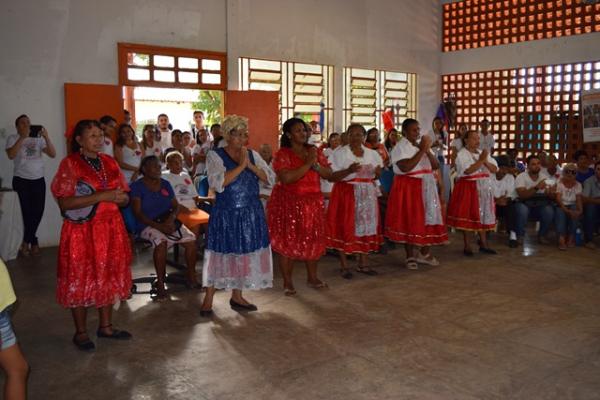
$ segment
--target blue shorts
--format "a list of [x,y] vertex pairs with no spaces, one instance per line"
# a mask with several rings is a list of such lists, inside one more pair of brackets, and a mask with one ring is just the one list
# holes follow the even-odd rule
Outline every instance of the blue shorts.
[[0,352],[11,347],[16,344],[17,340],[13,330],[9,314],[7,310],[3,310],[5,311],[0,312]]

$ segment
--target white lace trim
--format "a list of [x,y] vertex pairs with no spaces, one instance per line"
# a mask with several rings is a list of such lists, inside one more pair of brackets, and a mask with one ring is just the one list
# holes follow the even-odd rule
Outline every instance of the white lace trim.
[[205,250],[204,254],[203,275],[203,286],[208,287],[213,286],[218,289],[258,290],[272,287],[273,275],[273,268],[271,246],[260,249],[254,252],[244,254],[222,253],[215,252],[211,250]]

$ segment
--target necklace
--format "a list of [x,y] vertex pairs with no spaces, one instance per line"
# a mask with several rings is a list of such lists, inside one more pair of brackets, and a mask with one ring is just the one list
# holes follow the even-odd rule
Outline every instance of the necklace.
[[96,158],[90,158],[81,153],[82,159],[90,166],[97,176],[100,181],[102,189],[106,189],[108,181],[106,173],[100,155]]

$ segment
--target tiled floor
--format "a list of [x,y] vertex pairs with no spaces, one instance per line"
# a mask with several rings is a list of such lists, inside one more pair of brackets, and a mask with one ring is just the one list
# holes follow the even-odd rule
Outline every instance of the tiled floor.
[[[203,320],[198,314],[201,295],[198,291],[175,291],[170,302],[152,303],[146,295],[137,295],[115,311],[115,324],[132,332],[135,340],[125,343],[98,342],[95,354],[80,354],[70,342],[73,330],[69,314],[54,302],[55,249],[45,249],[42,257],[8,263],[20,301],[13,323],[31,366],[30,399],[481,399],[600,399],[600,252],[579,248],[563,252],[549,246],[532,246],[512,250],[497,241],[498,256],[462,257],[460,236],[454,235],[450,246],[433,250],[443,265],[411,272],[403,268],[404,252],[400,248],[371,258],[380,275],[374,278],[358,274],[350,282],[337,277],[337,258],[326,256],[320,268],[331,289],[319,292],[303,286],[304,272],[299,264],[296,268],[298,294],[294,299],[283,296],[278,272],[274,289],[246,295],[260,307],[257,313],[242,315],[230,310],[226,292],[217,293],[214,320]],[[139,254],[133,270],[136,277],[150,270],[148,250]],[[89,321],[90,332],[94,330],[98,320],[94,312]]]

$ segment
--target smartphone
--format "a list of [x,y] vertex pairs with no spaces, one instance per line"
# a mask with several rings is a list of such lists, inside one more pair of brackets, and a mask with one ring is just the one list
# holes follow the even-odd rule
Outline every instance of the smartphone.
[[40,137],[41,133],[42,127],[41,125],[31,125],[30,127],[30,131],[29,136],[35,138]]

